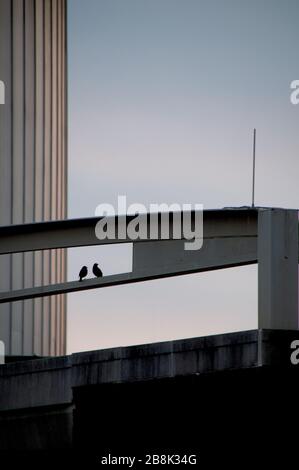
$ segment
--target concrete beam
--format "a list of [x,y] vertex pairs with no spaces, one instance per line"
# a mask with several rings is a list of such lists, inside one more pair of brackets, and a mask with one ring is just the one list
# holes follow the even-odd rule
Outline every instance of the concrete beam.
[[171,275],[177,275],[194,272],[201,272],[257,263],[257,237],[244,235],[239,237],[205,238],[202,248],[197,251],[186,251],[184,248],[184,240],[177,240],[139,243],[133,246],[133,270],[134,274],[145,277],[159,273],[159,277]]
[[251,331],[226,334],[125,347],[112,348],[101,350],[76,353],[69,356],[37,359],[30,361],[12,363],[0,366],[0,411],[68,404],[72,404],[72,392],[74,387],[78,387],[108,383],[119,383],[179,376],[235,368],[255,367],[257,363],[258,331]]
[[187,376],[234,369],[238,370],[266,366],[290,367],[291,342],[299,339],[299,331],[273,331],[252,330],[239,332],[140,345],[76,353],[69,356],[35,359],[31,361],[17,362],[0,366],[0,412],[11,410],[71,404],[75,387],[113,383],[124,383],[166,378]]
[[[231,447],[232,437],[244,441],[244,430],[248,429],[245,453],[254,464],[260,458],[261,450],[252,456],[252,430],[257,422],[257,429],[261,428],[257,416],[269,424],[267,429],[263,426],[258,440],[263,444],[264,434],[274,428],[272,441],[281,445],[281,438],[275,426],[278,416],[286,416],[285,425],[281,432],[286,433],[289,417],[294,415],[296,408],[289,396],[291,390],[296,390],[298,374],[295,365],[290,364],[291,344],[299,339],[299,332],[252,330],[220,335],[78,353],[70,356],[46,358],[8,364],[0,366],[0,457],[7,455],[10,465],[15,455],[20,455],[22,466],[27,453],[17,451],[30,450],[28,464],[35,460],[33,450],[38,451],[39,464],[53,456],[53,464],[64,461],[62,449],[73,448],[66,456],[67,467],[73,458],[87,467],[86,462],[99,465],[99,451],[123,455],[124,435],[129,435],[131,448],[139,451],[145,447],[147,451],[160,449],[164,453],[165,443],[171,449],[191,449],[200,442],[198,454],[202,464],[202,456],[206,454],[207,467],[214,468],[223,464],[223,455],[228,454],[230,468],[232,456],[226,451]],[[221,462],[211,466],[211,457],[215,448],[215,439],[218,435],[217,449],[221,448]],[[194,426],[189,426],[188,415],[194,423],[195,415],[202,431],[201,439],[194,435]],[[239,408],[240,396],[248,408],[246,417]],[[215,423],[223,423],[224,431],[214,435]],[[279,407],[274,412],[268,398],[273,395]],[[289,433],[283,453],[283,459],[290,451]],[[177,404],[175,414],[169,396],[175,399]],[[267,448],[263,461],[268,463],[270,453]],[[296,434],[292,443],[296,462]],[[223,434],[229,437],[223,446]],[[211,450],[206,444],[211,441]],[[238,455],[235,463],[239,465]],[[277,460],[277,452],[273,458]]]
[[[109,276],[99,279],[91,279],[80,282],[76,281],[0,293],[0,303],[8,302],[96,288],[112,286],[161,278],[249,264],[259,262],[258,293],[258,328],[277,329],[298,329],[298,210],[266,209],[249,209],[204,211],[204,246],[198,251],[184,251],[184,240],[161,240],[159,235],[156,241],[135,240],[133,244],[133,272]],[[131,240],[98,240],[95,235],[95,228],[98,218],[31,224],[20,226],[4,227],[0,228],[0,244],[2,253],[51,248],[125,242]],[[127,217],[128,224],[135,216]]]
[[[129,243],[133,241],[128,238],[121,239],[116,235],[115,240],[100,240],[96,237],[95,232],[96,223],[100,220],[100,216],[91,218],[75,219],[7,226],[0,228],[0,255],[10,253],[42,250],[47,249],[62,248],[120,243]],[[224,210],[208,210],[203,212],[204,228],[204,237],[235,236],[257,236],[257,210],[253,209],[226,209]],[[136,216],[127,216],[125,223],[127,224]],[[120,221],[124,220],[126,216],[121,216]],[[134,243],[144,241],[136,239]],[[161,240],[160,234],[156,240]]]
[[256,263],[257,259],[257,239],[253,236],[245,236],[243,237],[205,238],[203,248],[197,251],[184,251],[184,240],[173,240],[150,242],[140,242],[133,245],[133,272],[106,276],[102,278],[87,279],[81,282],[75,281],[58,284],[49,285],[4,292],[0,292],[0,303],[9,302],[78,291],[146,281],[181,275]]

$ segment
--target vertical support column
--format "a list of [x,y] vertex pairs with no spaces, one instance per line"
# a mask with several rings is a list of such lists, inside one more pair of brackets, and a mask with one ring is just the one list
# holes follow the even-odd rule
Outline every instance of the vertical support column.
[[[34,172],[35,150],[35,71],[35,23],[34,19],[36,13],[34,0],[26,0],[24,3],[24,98],[24,156],[24,162],[23,213],[23,219],[26,224],[34,221]],[[34,303],[33,299],[25,300],[23,313],[24,317],[23,334],[23,354],[31,356],[34,352]],[[34,254],[27,251],[24,255],[24,287],[32,287],[34,283]]]
[[[30,223],[36,221],[60,219],[65,216],[66,183],[67,163],[67,116],[65,111],[66,93],[67,89],[65,80],[67,67],[65,34],[66,22],[66,0],[0,0],[0,79],[5,85],[5,104],[0,104],[0,225]],[[5,342],[7,355],[55,355],[65,351],[65,323],[63,319],[65,303],[56,298],[32,299],[0,306],[0,340]],[[20,289],[62,281],[65,276],[60,249],[46,252],[28,252],[0,256],[0,290]]]
[[258,329],[287,329],[298,330],[298,211],[294,210],[272,209],[266,209],[264,210],[259,210],[258,221]]
[[[5,85],[5,104],[0,104],[0,225],[8,225],[12,223],[12,202],[11,198],[12,194],[11,188],[12,174],[12,163],[11,159],[12,151],[12,66],[11,62],[12,48],[12,9],[10,0],[0,0],[0,65],[1,79]],[[0,306],[0,338],[5,344],[6,354],[10,354],[11,348],[11,304]],[[11,277],[11,255],[5,255],[0,257],[0,290],[9,290],[12,288]]]
[[[24,135],[25,131],[24,114],[25,110],[24,103],[24,73],[25,69],[24,39],[25,30],[24,25],[24,2],[19,0],[13,0],[12,5],[12,17],[13,21],[12,34],[12,132],[13,139],[12,152],[12,179],[11,183],[12,195],[12,224],[21,224],[24,220],[24,178],[25,142]],[[24,301],[11,303],[11,338],[12,342],[10,354],[17,355],[22,355],[24,348],[23,342],[24,320]],[[12,290],[24,288],[24,253],[16,253],[12,255]]]

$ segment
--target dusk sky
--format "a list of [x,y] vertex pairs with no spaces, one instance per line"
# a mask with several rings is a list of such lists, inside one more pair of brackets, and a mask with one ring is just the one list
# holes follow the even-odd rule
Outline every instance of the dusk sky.
[[[200,203],[206,208],[249,205],[251,201],[252,147],[252,129],[257,127],[256,205],[297,208],[299,204],[299,107],[290,103],[290,83],[299,77],[298,53],[299,35],[299,0],[110,0],[68,0],[69,159],[68,218],[93,216],[98,204],[105,202],[116,205],[118,195],[126,195],[129,203]],[[83,292],[68,295],[68,352],[173,339],[257,328],[257,267],[253,266]],[[131,264],[131,246],[69,249],[69,280],[76,279],[82,265],[98,262],[105,274],[129,271]]]

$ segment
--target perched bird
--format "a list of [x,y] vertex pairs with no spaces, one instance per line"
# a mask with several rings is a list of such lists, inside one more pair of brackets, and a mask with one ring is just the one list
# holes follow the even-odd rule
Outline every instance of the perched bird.
[[83,278],[87,276],[88,270],[87,266],[83,266],[80,271],[79,274],[79,281],[82,281]]
[[98,263],[95,263],[93,266],[93,274],[97,277],[102,277],[103,275],[103,274],[101,270],[98,266]]

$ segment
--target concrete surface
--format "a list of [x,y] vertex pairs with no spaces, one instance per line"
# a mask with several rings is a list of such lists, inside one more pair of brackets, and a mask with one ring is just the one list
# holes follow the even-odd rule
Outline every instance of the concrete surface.
[[[107,407],[117,407],[115,402],[108,402],[116,390],[123,390],[120,396],[124,397],[128,388],[116,389],[115,386],[141,384],[144,390],[150,391],[153,383],[167,384],[167,390],[175,392],[178,383],[190,387],[190,381],[200,379],[199,384],[207,383],[206,377],[225,377],[225,387],[236,381],[236,374],[240,377],[249,377],[248,371],[283,370],[297,376],[297,369],[290,361],[292,341],[299,340],[299,331],[254,330],[227,334],[126,347],[79,353],[68,356],[30,360],[0,366],[0,451],[11,449],[64,449],[72,447],[74,438],[84,426],[74,426],[74,415],[81,424],[93,415],[89,407],[86,416],[83,410],[96,400],[103,406],[101,396],[105,397]],[[259,388],[259,379],[254,378],[253,383]],[[159,389],[162,397],[166,390],[164,386]],[[132,407],[132,416],[136,413]],[[131,391],[128,395],[128,401],[131,396]],[[107,394],[108,386],[111,391]]]

